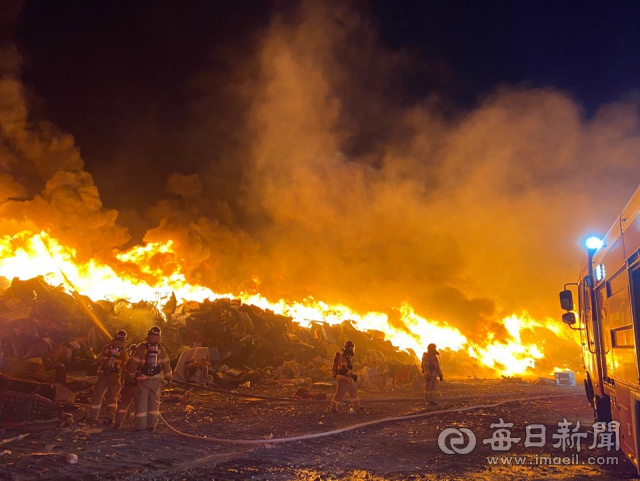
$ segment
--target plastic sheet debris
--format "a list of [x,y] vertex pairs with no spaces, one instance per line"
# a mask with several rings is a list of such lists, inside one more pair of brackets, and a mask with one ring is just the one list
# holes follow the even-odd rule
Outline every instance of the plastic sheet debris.
[[576,386],[576,381],[574,372],[568,371],[563,372],[554,372],[555,380],[555,384],[559,386],[565,386],[572,387]]

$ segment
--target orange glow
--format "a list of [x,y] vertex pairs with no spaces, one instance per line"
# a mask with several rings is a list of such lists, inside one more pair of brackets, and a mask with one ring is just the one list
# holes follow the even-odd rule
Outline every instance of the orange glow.
[[[283,299],[273,302],[256,293],[216,293],[204,286],[189,283],[172,241],[164,243],[146,243],[115,254],[116,261],[112,267],[94,260],[84,263],[77,261],[74,249],[65,247],[46,233],[21,232],[17,235],[0,237],[0,276],[10,279],[17,278],[23,280],[42,275],[49,284],[62,285],[69,291],[75,290],[94,299],[127,299],[135,302],[141,300],[157,302],[161,294],[174,292],[179,301],[227,298],[239,298],[242,302],[291,317],[302,326],[309,326],[312,321],[338,324],[349,319],[359,330],[380,330],[394,346],[407,351],[412,350],[419,357],[432,341],[441,349],[448,349],[455,352],[463,351],[483,365],[493,369],[500,375],[522,375],[535,367],[537,361],[544,357],[542,346],[522,343],[523,330],[545,327],[562,337],[564,331],[550,320],[540,323],[525,316],[508,316],[502,321],[510,337],[499,341],[492,334],[481,344],[469,341],[457,328],[419,316],[409,304],[403,303],[397,310],[406,329],[398,329],[391,324],[387,314],[379,312],[358,313],[343,305],[330,305],[309,297],[301,302],[291,302]],[[254,278],[254,284],[259,287],[259,278]]]

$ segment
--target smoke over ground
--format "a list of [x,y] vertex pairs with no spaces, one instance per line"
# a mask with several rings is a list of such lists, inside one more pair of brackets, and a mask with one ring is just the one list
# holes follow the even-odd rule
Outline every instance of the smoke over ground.
[[[232,90],[243,113],[233,116],[241,145],[221,159],[203,150],[199,166],[169,175],[162,197],[144,200],[153,206],[142,211],[132,204],[125,220],[132,231],[147,230],[144,241],[175,240],[193,280],[219,291],[257,290],[270,299],[298,300],[311,295],[326,302],[347,304],[358,310],[388,310],[408,301],[423,317],[451,323],[472,339],[485,338],[486,331],[506,335],[498,320],[526,309],[533,316],[557,315],[556,294],[564,282],[575,280],[579,267],[579,241],[588,231],[604,233],[640,180],[638,101],[632,97],[604,107],[588,119],[568,94],[551,88],[501,87],[470,111],[455,110],[447,100],[448,86],[456,80],[440,60],[418,64],[410,52],[390,52],[379,43],[366,16],[342,6],[308,1],[294,11],[276,16],[257,44],[255,57],[240,60],[241,70],[230,74],[229,83],[242,78],[242,86]],[[2,233],[45,228],[85,256],[109,256],[112,248],[126,245],[127,230],[117,224],[117,211],[102,206],[96,185],[84,166],[72,137],[28,116],[26,92],[20,81],[20,59],[13,47],[2,50],[0,90],[0,210]],[[221,122],[216,111],[205,112],[193,102],[192,139],[202,139]],[[122,197],[131,196],[136,187],[121,179]],[[197,87],[207,91],[206,74]],[[416,79],[428,84],[423,90],[415,86]]]
[[[282,286],[291,293],[351,302],[362,308],[383,308],[405,299],[428,317],[449,321],[468,334],[499,314],[526,309],[536,315],[554,313],[557,288],[577,274],[578,241],[586,229],[603,232],[639,182],[640,164],[633,161],[640,141],[636,101],[604,106],[592,119],[585,119],[579,107],[566,94],[550,89],[500,88],[471,112],[445,112],[434,97],[407,107],[377,112],[388,121],[378,121],[388,129],[361,155],[345,153],[345,146],[360,130],[350,111],[344,110],[353,94],[365,105],[374,105],[406,61],[378,47],[362,21],[354,20],[353,12],[318,11],[318,6],[306,6],[297,22],[276,21],[264,42],[261,58],[262,81],[252,111],[255,140],[247,176],[249,205],[272,221],[259,233],[263,250],[278,269],[263,280],[265,286]],[[356,76],[350,91],[350,65],[362,63],[371,59],[373,81]],[[376,84],[371,96],[359,89],[367,82]],[[394,108],[394,102],[382,100],[385,108]],[[356,116],[367,127],[369,119]]]
[[21,60],[15,48],[6,45],[0,52],[0,228],[3,235],[11,235],[24,230],[39,231],[46,228],[63,242],[78,248],[79,258],[85,260],[99,252],[125,243],[128,239],[126,229],[115,224],[117,211],[103,208],[98,191],[90,174],[83,170],[83,162],[71,135],[61,133],[47,121],[29,121],[25,90],[19,79]]

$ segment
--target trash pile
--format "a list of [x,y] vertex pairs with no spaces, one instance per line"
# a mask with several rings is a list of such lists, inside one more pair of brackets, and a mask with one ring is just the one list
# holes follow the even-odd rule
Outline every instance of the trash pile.
[[[48,383],[66,383],[66,371],[86,371],[95,373],[97,369],[93,365],[100,345],[104,344],[105,338],[95,328],[90,318],[73,297],[65,293],[63,289],[50,286],[41,278],[36,278],[26,281],[13,280],[0,296],[0,372],[9,377]],[[93,304],[97,312],[100,306]]]
[[260,383],[298,389],[319,381],[330,381],[333,358],[346,340],[352,340],[357,347],[355,370],[359,371],[359,388],[374,390],[387,389],[399,384],[410,384],[420,378],[417,357],[413,354],[397,350],[380,331],[358,331],[348,320],[338,325],[314,322],[307,329],[292,319],[255,306],[245,305],[236,299],[221,299],[179,303],[173,294],[160,298],[157,302],[95,301],[83,296],[67,294],[62,287],[50,286],[41,276],[25,281],[15,279],[0,288],[0,329],[0,372],[9,377],[47,383],[57,383],[74,391],[79,388],[78,381],[67,380],[67,373],[95,374],[97,368],[95,364],[96,354],[109,340],[90,317],[88,310],[112,333],[121,328],[128,332],[130,342],[142,342],[149,327],[157,324],[163,331],[163,343],[170,353],[177,380],[228,387],[251,386]]

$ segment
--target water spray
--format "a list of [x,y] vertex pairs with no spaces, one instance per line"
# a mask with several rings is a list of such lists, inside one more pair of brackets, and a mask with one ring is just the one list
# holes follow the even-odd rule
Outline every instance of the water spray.
[[47,243],[41,232],[37,236],[42,243],[47,253],[51,258],[54,264],[61,275],[64,281],[71,290],[71,294],[80,306],[91,319],[98,328],[110,339],[112,336],[102,323],[95,313],[91,310],[86,301],[78,292],[75,286],[58,264]]

